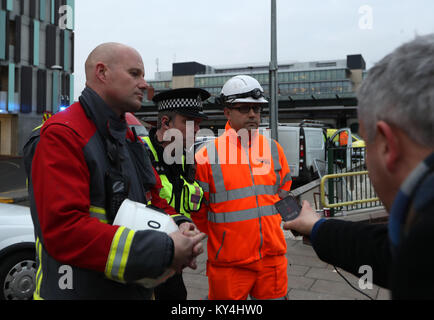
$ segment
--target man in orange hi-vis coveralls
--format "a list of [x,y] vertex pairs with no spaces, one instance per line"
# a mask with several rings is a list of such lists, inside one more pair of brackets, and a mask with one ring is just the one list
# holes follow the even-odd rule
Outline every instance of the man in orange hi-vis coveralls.
[[287,273],[286,244],[281,225],[281,217],[273,204],[288,195],[292,182],[289,167],[282,148],[277,142],[259,133],[260,114],[263,106],[267,101],[263,96],[263,89],[254,78],[247,76],[237,76],[228,80],[222,90],[220,100],[224,107],[224,113],[228,120],[225,133],[207,144],[196,153],[197,172],[196,179],[203,189],[205,199],[201,209],[191,216],[199,229],[208,235],[208,250],[207,273],[209,284],[209,300],[232,300],[247,299],[248,295],[255,299],[286,299],[288,278]]

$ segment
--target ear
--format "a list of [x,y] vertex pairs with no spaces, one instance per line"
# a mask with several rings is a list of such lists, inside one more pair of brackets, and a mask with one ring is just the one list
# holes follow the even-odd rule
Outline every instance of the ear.
[[102,82],[106,82],[107,78],[107,68],[105,64],[101,62],[98,62],[95,67],[95,74],[96,78],[100,80]]
[[402,149],[400,145],[399,139],[399,135],[395,132],[394,128],[387,123],[383,121],[379,121],[377,124],[377,138],[379,142],[378,146],[385,162],[385,166],[391,173],[395,173],[397,170],[399,161],[402,155]]
[[168,116],[164,116],[161,118],[161,122],[163,127],[166,126],[168,127],[169,125],[170,120]]
[[230,114],[231,110],[229,108],[225,107],[224,109],[224,113],[225,117],[229,120],[230,118]]

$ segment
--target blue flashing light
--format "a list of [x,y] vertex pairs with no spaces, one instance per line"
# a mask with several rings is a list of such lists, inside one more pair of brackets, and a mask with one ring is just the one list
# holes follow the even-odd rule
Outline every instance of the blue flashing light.
[[14,114],[18,114],[19,110],[20,110],[20,106],[18,104],[12,103],[12,104],[10,103],[8,107],[8,112]]
[[59,112],[65,111],[68,107],[69,106],[60,106],[59,109],[58,113]]

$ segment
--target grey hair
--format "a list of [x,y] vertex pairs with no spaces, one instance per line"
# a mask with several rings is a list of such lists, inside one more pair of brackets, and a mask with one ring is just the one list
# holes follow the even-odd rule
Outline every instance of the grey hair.
[[376,123],[381,120],[400,128],[414,141],[422,146],[434,147],[434,33],[424,36],[418,36],[413,40],[400,46],[370,69],[366,78],[362,83],[357,94],[359,106],[358,113],[359,120],[364,126],[368,142],[375,138],[376,130]]

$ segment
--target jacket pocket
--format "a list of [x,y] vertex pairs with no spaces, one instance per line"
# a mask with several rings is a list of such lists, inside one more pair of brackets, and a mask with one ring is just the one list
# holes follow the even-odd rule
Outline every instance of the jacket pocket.
[[215,260],[217,260],[220,253],[223,247],[226,234],[226,231],[224,231],[222,238],[221,246],[220,247],[216,254]]

